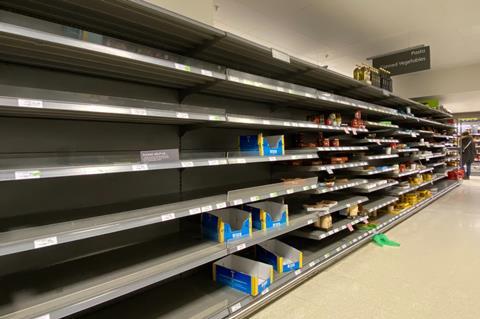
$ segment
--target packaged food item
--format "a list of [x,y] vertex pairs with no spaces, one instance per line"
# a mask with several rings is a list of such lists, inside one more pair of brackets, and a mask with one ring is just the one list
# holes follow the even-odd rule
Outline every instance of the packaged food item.
[[327,210],[332,207],[337,205],[339,203],[338,202],[330,200],[323,200],[314,204],[304,204],[303,207],[308,211],[323,211]]
[[326,215],[318,218],[318,219],[314,224],[315,227],[324,230],[328,230],[332,228],[333,224],[332,218],[331,215]]
[[336,113],[335,118],[335,125],[337,126],[341,126],[342,122],[342,118],[340,113]]
[[330,140],[328,138],[324,138],[322,144],[323,147],[330,147]]
[[333,147],[339,147],[340,145],[340,140],[338,138],[334,138],[332,141],[332,143],[331,143]]

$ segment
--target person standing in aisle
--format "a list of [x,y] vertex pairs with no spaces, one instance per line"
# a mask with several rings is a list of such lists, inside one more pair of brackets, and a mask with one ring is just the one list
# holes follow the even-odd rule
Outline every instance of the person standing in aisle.
[[476,147],[473,138],[468,131],[462,132],[462,137],[460,141],[461,157],[461,163],[462,167],[466,172],[464,179],[469,179],[471,172],[471,166],[476,156]]

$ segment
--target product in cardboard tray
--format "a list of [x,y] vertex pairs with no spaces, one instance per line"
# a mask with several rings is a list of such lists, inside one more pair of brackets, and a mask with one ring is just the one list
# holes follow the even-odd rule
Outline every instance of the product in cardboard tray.
[[340,140],[338,138],[334,138],[333,140],[332,138],[332,143],[330,144],[334,147],[339,147],[340,145]]
[[324,230],[328,230],[332,228],[333,223],[331,215],[325,215],[320,217],[319,217],[317,221],[315,221],[314,226],[315,227]]

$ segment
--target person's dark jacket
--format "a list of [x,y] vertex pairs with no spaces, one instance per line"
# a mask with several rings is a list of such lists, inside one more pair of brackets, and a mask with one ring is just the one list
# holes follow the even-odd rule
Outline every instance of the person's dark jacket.
[[467,135],[469,136],[463,136],[461,139],[461,144],[460,142],[461,149],[461,153],[462,163],[466,163],[470,162],[470,163],[474,161],[476,154],[476,148],[475,143],[472,137],[473,136]]

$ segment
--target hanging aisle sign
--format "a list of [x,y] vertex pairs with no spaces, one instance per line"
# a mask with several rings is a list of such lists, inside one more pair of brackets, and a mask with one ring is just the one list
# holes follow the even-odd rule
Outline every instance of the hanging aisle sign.
[[387,55],[372,57],[372,66],[376,68],[382,68],[388,70],[392,76],[426,70],[430,69],[430,46],[421,46],[423,47],[418,47],[395,52]]

